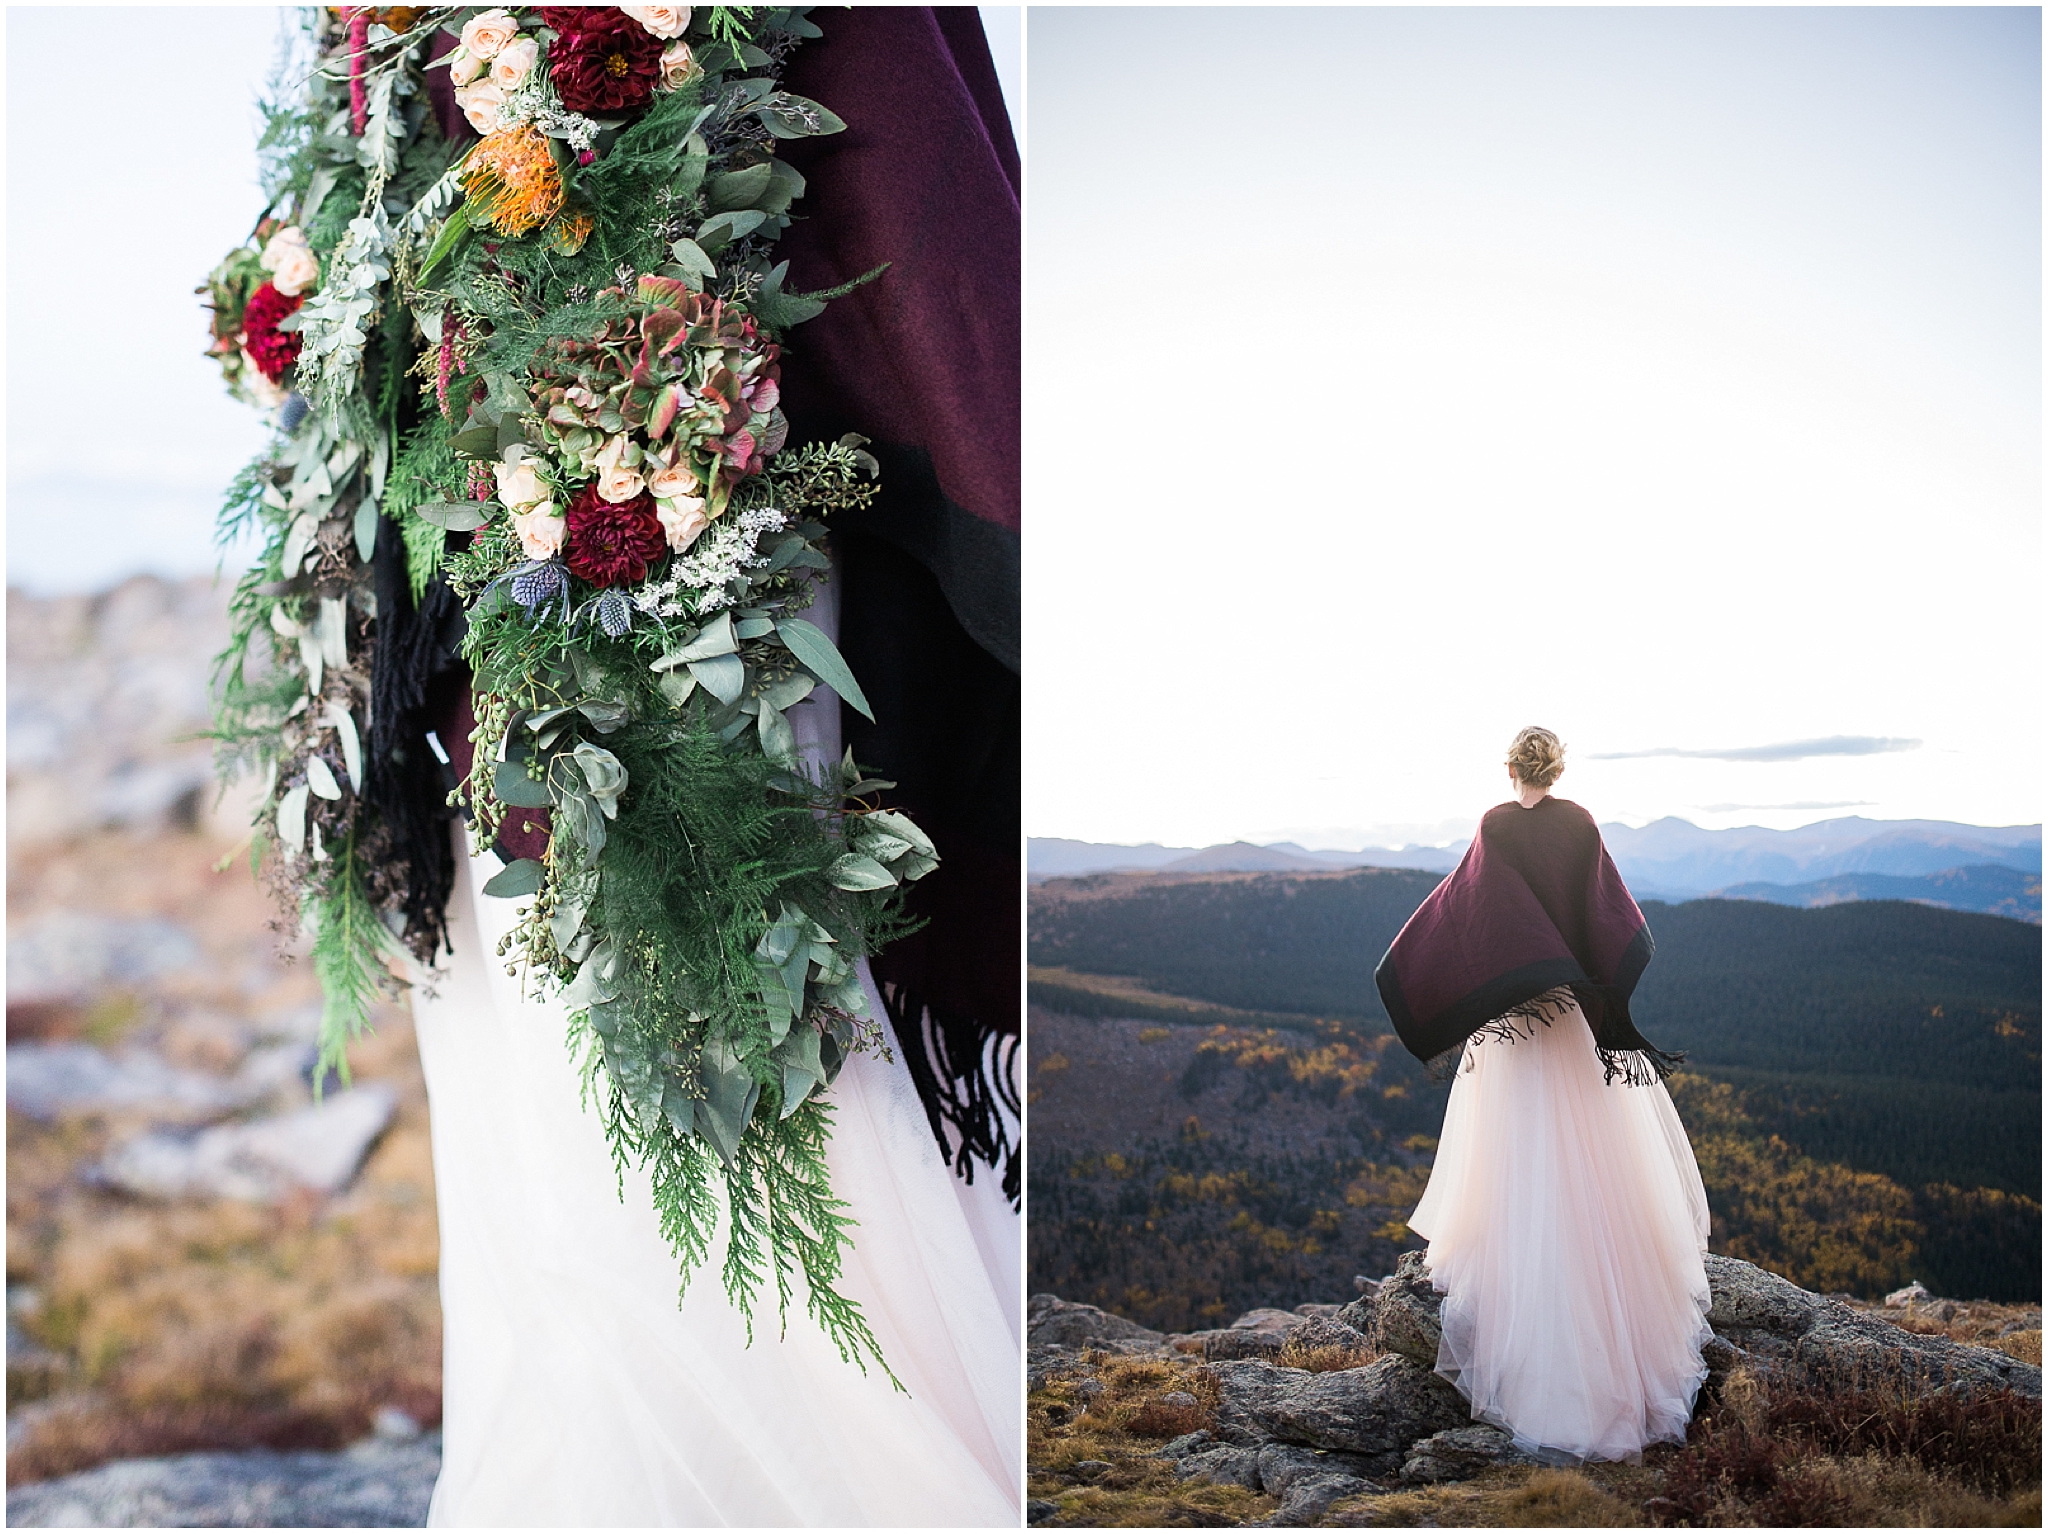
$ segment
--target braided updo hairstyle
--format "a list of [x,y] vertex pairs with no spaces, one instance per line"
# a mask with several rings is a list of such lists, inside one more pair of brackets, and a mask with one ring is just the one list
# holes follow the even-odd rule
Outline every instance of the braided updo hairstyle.
[[1564,770],[1565,746],[1553,731],[1531,725],[1519,731],[1509,749],[1506,763],[1520,783],[1534,788],[1550,788]]

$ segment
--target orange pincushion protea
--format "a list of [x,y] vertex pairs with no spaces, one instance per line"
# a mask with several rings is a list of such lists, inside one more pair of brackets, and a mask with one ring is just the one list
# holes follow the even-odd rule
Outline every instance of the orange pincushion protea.
[[545,224],[562,206],[565,189],[545,136],[529,124],[490,134],[472,152],[462,178],[472,217],[508,235],[523,235]]

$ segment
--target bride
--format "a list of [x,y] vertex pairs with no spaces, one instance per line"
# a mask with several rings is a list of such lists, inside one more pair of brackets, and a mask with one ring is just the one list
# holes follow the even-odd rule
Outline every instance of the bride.
[[1462,862],[1404,926],[1375,975],[1403,1043],[1421,1057],[1457,1065],[1434,1169],[1409,1226],[1428,1241],[1426,1264],[1444,1303],[1437,1371],[1457,1386],[1477,1418],[1509,1432],[1518,1447],[1552,1463],[1636,1459],[1647,1444],[1682,1441],[1705,1370],[1708,1207],[1694,1155],[1662,1079],[1680,1058],[1650,1046],[1629,1018],[1629,996],[1653,949],[1648,930],[1585,809],[1550,792],[1564,767],[1564,748],[1552,731],[1528,727],[1517,734],[1506,763],[1514,798],[1487,813]]

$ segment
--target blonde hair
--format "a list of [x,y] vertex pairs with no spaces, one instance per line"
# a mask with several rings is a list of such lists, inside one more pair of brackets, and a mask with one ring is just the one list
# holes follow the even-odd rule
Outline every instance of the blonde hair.
[[1521,784],[1538,788],[1547,788],[1554,784],[1564,769],[1565,746],[1556,734],[1548,729],[1531,726],[1518,731],[1509,749],[1506,764]]

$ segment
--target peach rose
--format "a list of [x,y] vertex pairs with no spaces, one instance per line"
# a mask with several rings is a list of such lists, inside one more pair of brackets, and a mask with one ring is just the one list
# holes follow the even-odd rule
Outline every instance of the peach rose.
[[460,44],[475,58],[490,61],[519,34],[517,22],[507,10],[500,8],[482,13],[472,18],[462,29]]
[[518,87],[529,75],[537,59],[539,41],[529,36],[522,36],[504,46],[492,61],[490,67],[490,79],[493,84],[508,92]]
[[454,93],[455,99],[472,128],[481,135],[487,136],[501,130],[505,93],[501,88],[487,80],[482,80],[457,88]]
[[459,46],[448,55],[450,77],[456,85],[467,84],[477,79],[487,67],[486,62],[473,54],[465,47]]
[[684,6],[636,5],[623,5],[617,8],[637,22],[648,32],[657,38],[678,39],[690,24],[691,8]]
[[544,501],[525,512],[514,516],[512,521],[525,555],[534,560],[551,558],[561,550],[566,536],[566,519],[555,514],[553,502]]
[[671,551],[678,553],[686,551],[710,524],[704,512],[705,503],[700,497],[676,496],[657,500],[656,515],[666,534]]
[[696,61],[687,43],[679,40],[665,50],[660,58],[661,72],[657,87],[661,91],[672,91],[680,88],[703,74],[702,68]]
[[258,263],[273,274],[272,283],[278,292],[288,297],[302,294],[319,280],[319,265],[302,231],[295,226],[282,229],[268,241]]
[[672,466],[651,457],[645,465],[647,472],[647,488],[659,501],[693,494],[699,487],[698,478],[682,463]]
[[646,488],[646,481],[639,468],[643,461],[642,449],[621,432],[607,440],[595,455],[594,464],[598,474],[597,489],[599,496],[606,501],[617,504],[632,500]]
[[551,491],[538,479],[532,459],[523,459],[515,463],[502,463],[492,466],[497,482],[500,502],[514,509],[530,508],[549,499]]
[[618,466],[608,469],[601,469],[597,481],[597,492],[602,499],[613,504],[620,504],[634,499],[645,490],[645,479],[634,469]]

